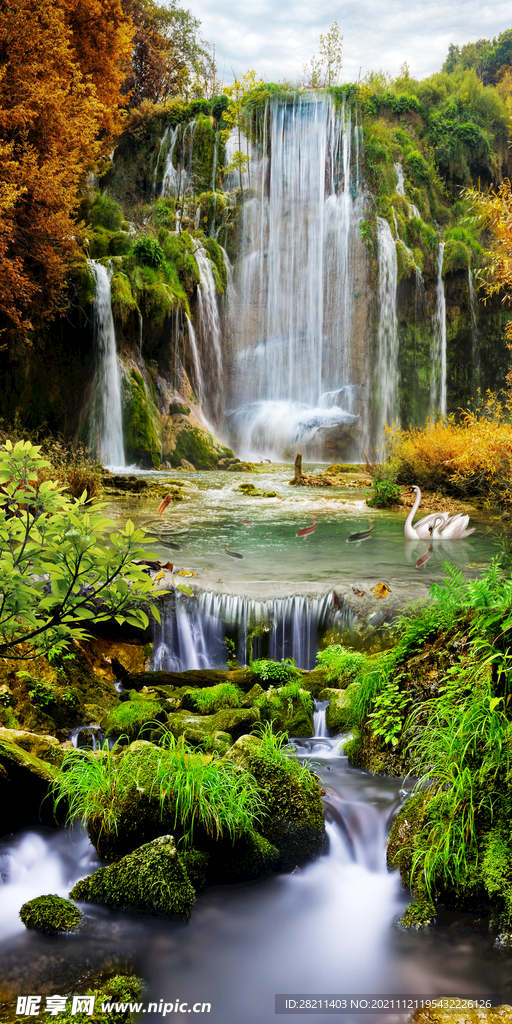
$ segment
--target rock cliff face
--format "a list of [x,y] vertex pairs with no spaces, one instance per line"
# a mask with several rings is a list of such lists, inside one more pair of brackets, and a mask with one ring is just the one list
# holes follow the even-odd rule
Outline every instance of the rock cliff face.
[[[510,358],[501,338],[506,315],[499,298],[483,306],[475,292],[475,274],[483,262],[481,233],[469,222],[457,187],[442,181],[448,170],[428,156],[429,113],[414,96],[402,104],[362,103],[356,89],[348,86],[345,98],[335,92],[322,101],[325,183],[314,200],[293,183],[294,167],[282,164],[293,152],[303,160],[309,144],[307,102],[281,95],[269,106],[255,100],[251,123],[252,169],[241,193],[219,169],[226,161],[221,138],[223,104],[200,102],[134,111],[105,177],[83,200],[81,250],[69,280],[69,306],[63,318],[35,334],[33,345],[0,352],[0,417],[34,427],[42,424],[84,443],[105,459],[100,431],[91,422],[98,358],[94,262],[107,268],[119,371],[125,462],[151,468],[186,463],[205,470],[253,443],[272,448],[268,427],[285,390],[291,411],[281,443],[281,454],[293,454],[298,444],[320,457],[357,456],[379,441],[385,420],[422,425],[428,416],[468,406],[478,392],[501,387]],[[290,146],[281,153],[271,125],[277,124],[287,133]],[[306,232],[305,265],[293,250]],[[468,175],[484,170],[467,155]],[[493,167],[505,159],[497,143]],[[385,255],[378,240],[385,232],[389,245]]]

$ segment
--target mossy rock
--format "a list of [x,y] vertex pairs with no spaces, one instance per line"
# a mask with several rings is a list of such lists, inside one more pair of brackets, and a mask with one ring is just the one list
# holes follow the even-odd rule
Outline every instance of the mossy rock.
[[106,736],[127,736],[129,740],[135,740],[139,738],[151,738],[158,729],[157,723],[166,723],[166,714],[159,701],[139,699],[124,701],[111,711],[101,723],[102,728]]
[[173,427],[173,436],[169,437],[163,453],[173,466],[180,466],[183,459],[191,463],[197,470],[206,470],[216,468],[220,456],[226,453],[231,454],[230,450],[225,448],[219,444],[206,428],[194,425],[189,420],[183,420],[177,427]]
[[[176,738],[183,736],[186,742],[199,747],[207,751],[218,749],[219,738],[218,733],[229,734],[233,742],[242,735],[250,732],[253,726],[260,721],[260,713],[258,708],[253,707],[245,709],[222,709],[212,715],[195,715],[185,711],[177,712],[168,716],[168,727]],[[221,736],[221,746],[225,739]]]
[[298,764],[289,760],[283,753],[267,756],[258,737],[242,736],[233,746],[226,756],[250,770],[257,780],[264,806],[264,816],[258,828],[261,835],[280,851],[276,869],[288,871],[318,855],[325,846],[326,839],[321,787],[315,775],[307,770],[301,770]]
[[[202,715],[214,714],[224,708],[237,708],[241,706],[242,691],[232,683],[221,683],[211,687],[191,688],[182,698],[182,708]],[[252,706],[248,704],[246,708]]]
[[114,910],[132,911],[162,916],[175,916],[188,919],[195,899],[195,892],[179,855],[172,834],[157,838],[124,857],[115,864],[100,869],[92,875],[78,882],[70,893],[73,899],[102,904]]
[[55,935],[65,932],[74,932],[78,930],[83,920],[82,912],[70,901],[56,895],[46,895],[37,897],[25,903],[20,909],[19,916],[27,929],[35,930],[48,935]]
[[55,766],[59,766],[63,760],[64,752],[59,742],[54,736],[50,735],[35,733],[25,730],[0,728],[0,741],[4,741],[15,744],[41,760]]
[[111,297],[113,314],[115,319],[123,325],[127,324],[133,315],[138,315],[138,307],[132,293],[130,282],[127,276],[118,272],[112,277],[111,286]]
[[305,737],[314,735],[313,722],[314,702],[308,691],[301,688],[299,694],[290,693],[286,685],[282,687],[271,688],[259,698],[258,703],[261,713],[262,720],[272,722],[272,726],[275,732],[284,732],[291,736],[300,736]]
[[442,270],[443,276],[461,271],[467,272],[470,266],[471,258],[471,252],[468,246],[460,239],[448,238],[445,244],[443,259],[443,266]]
[[326,710],[326,722],[327,728],[331,729],[336,733],[341,733],[350,728],[351,722],[350,712],[351,698],[351,694],[359,684],[355,683],[351,683],[345,690],[331,691],[330,703]]
[[135,462],[146,468],[159,468],[161,461],[161,443],[159,434],[160,418],[153,396],[149,394],[142,375],[139,371],[132,369],[123,379],[124,402],[123,415],[123,425],[126,456],[129,462]]
[[2,808],[2,831],[6,833],[21,827],[31,820],[37,821],[44,820],[54,823],[54,818],[51,801],[48,799],[57,769],[12,742],[0,740],[0,804]]
[[396,245],[397,261],[398,281],[413,276],[416,272],[416,267],[412,253],[400,239],[397,239],[395,245]]
[[278,867],[280,860],[280,851],[257,831],[253,831],[237,838],[234,842],[228,841],[217,841],[212,847],[210,854],[208,876],[210,884],[215,882],[228,883],[253,880],[268,875]]
[[191,410],[189,406],[182,403],[172,402],[169,406],[168,411],[169,415],[179,415],[188,416]]
[[247,708],[256,706],[259,699],[265,695],[265,691],[259,683],[255,683],[254,685],[241,701],[241,707]]

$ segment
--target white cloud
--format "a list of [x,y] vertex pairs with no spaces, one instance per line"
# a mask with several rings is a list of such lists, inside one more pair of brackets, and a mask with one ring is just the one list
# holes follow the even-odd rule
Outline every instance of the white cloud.
[[345,81],[357,80],[361,67],[363,76],[368,70],[381,68],[396,75],[402,63],[407,61],[414,76],[421,78],[440,69],[451,42],[461,44],[481,38],[492,38],[512,25],[512,12],[508,0],[497,0],[493,4],[472,0],[445,3],[440,0],[341,0],[322,0],[321,4],[292,2],[288,0],[251,0],[234,4],[228,0],[181,0],[202,22],[201,35],[215,44],[220,76],[230,82],[232,68],[238,75],[254,68],[258,76],[271,81],[287,78],[299,80],[304,62],[318,51],[319,36],[336,20],[344,39],[344,65],[342,76]]

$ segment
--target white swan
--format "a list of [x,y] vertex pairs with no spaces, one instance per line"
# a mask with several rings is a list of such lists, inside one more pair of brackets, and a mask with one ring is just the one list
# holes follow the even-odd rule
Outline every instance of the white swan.
[[464,515],[460,513],[445,522],[441,521],[439,516],[429,525],[429,533],[432,540],[449,540],[462,539],[468,537],[474,532],[476,528],[472,528],[468,529],[469,519],[469,515]]
[[413,526],[412,521],[416,513],[421,501],[421,490],[417,485],[413,485],[410,490],[416,494],[415,501],[410,513],[404,525],[404,532],[406,540],[430,539],[429,527],[437,518],[446,523],[449,519],[449,513],[432,513],[421,519]]

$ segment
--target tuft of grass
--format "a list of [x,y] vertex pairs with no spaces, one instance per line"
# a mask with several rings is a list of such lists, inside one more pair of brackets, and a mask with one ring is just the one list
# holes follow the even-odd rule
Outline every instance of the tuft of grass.
[[187,707],[190,703],[193,710],[197,710],[201,714],[208,715],[225,708],[240,708],[243,695],[242,691],[234,684],[227,682],[220,683],[212,687],[195,688],[186,695],[186,702],[184,701],[183,706]]
[[269,659],[259,659],[252,661],[250,668],[252,673],[257,677],[260,683],[271,681],[270,682],[275,685],[284,685],[290,681],[302,678],[296,667],[295,660],[291,658],[287,658],[280,661],[276,661]]
[[332,644],[317,654],[317,662],[323,669],[326,682],[342,682],[346,685],[357,680],[367,663],[366,655],[338,644]]
[[201,754],[188,748],[167,731],[162,734],[161,746],[145,746],[135,752],[119,753],[115,746],[111,752],[106,745],[95,753],[79,750],[68,752],[53,785],[55,805],[67,803],[67,822],[102,820],[102,829],[116,833],[121,811],[144,794],[157,803],[162,819],[171,817],[185,847],[192,844],[194,828],[199,825],[213,838],[234,838],[253,829],[261,814],[261,800],[256,781],[250,772],[215,756]]

